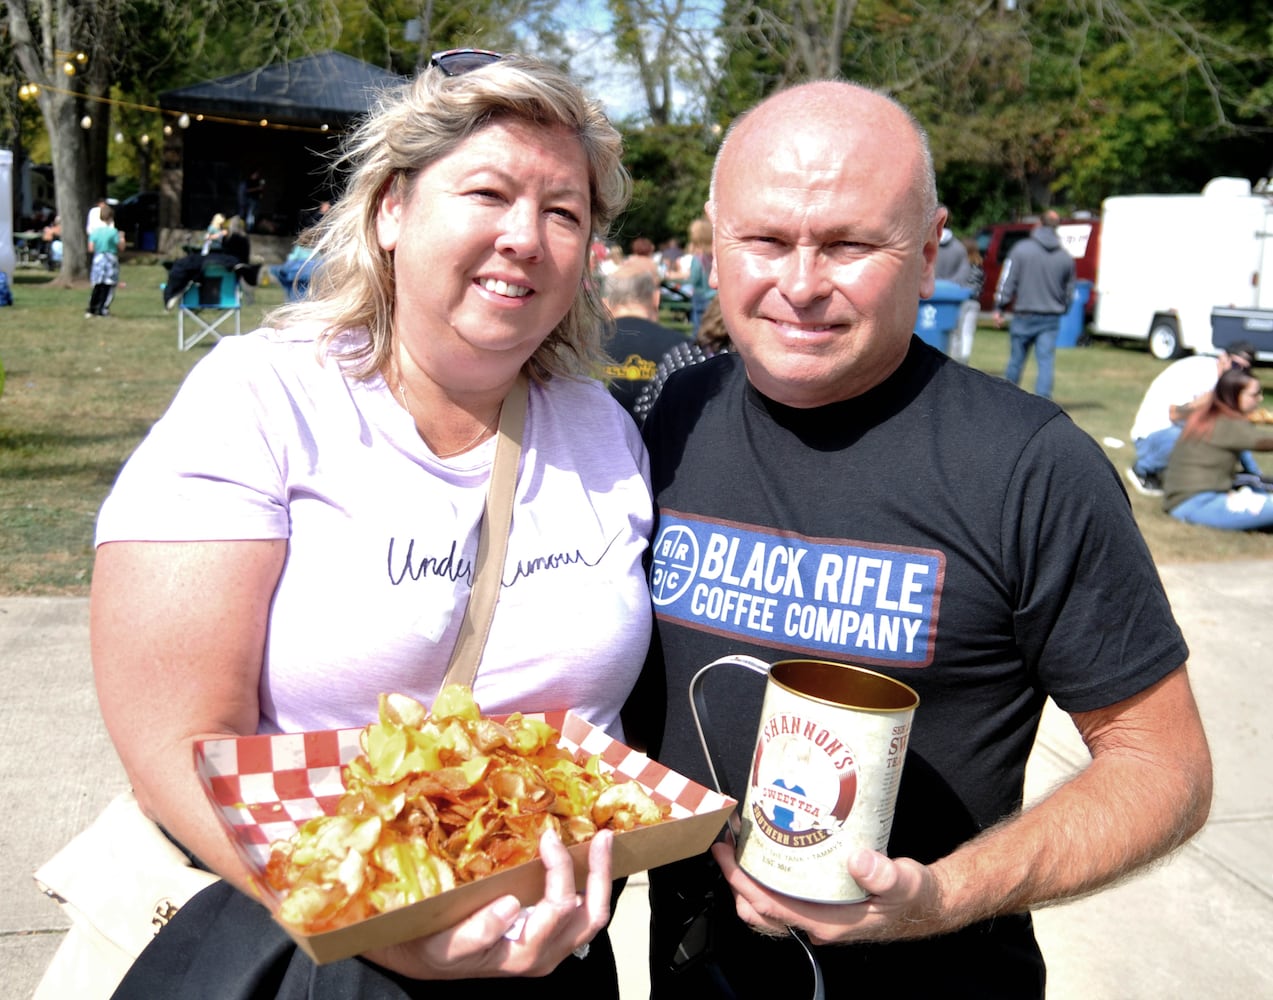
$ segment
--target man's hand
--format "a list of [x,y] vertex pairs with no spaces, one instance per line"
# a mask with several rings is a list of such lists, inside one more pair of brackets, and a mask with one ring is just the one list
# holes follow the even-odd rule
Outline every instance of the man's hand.
[[732,846],[720,842],[711,849],[734,893],[736,908],[739,918],[762,933],[785,934],[789,925],[803,929],[816,945],[867,940],[892,940],[927,936],[944,930],[936,924],[941,890],[931,869],[908,858],[892,859],[871,850],[860,850],[850,859],[849,872],[870,897],[860,902],[841,904],[805,902],[773,892],[753,880],[737,865]]
[[1004,318],[1002,312],[999,310],[995,310],[992,315],[993,321],[996,328],[1002,328],[1004,323]]

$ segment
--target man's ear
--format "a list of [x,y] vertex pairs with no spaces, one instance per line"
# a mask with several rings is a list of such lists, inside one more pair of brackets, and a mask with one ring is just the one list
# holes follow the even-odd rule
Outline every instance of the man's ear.
[[935,214],[926,234],[921,250],[924,263],[919,293],[921,298],[931,297],[935,288],[935,267],[941,234],[946,222],[948,214],[944,208],[939,208]]

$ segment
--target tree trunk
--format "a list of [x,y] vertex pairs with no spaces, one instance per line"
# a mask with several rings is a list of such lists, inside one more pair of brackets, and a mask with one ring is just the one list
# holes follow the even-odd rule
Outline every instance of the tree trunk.
[[61,271],[54,284],[68,287],[88,280],[89,262],[85,224],[90,206],[90,197],[86,194],[91,188],[89,157],[85,145],[85,131],[80,127],[78,101],[68,94],[42,92],[41,104],[49,136],[53,165],[55,195],[57,211],[62,219],[63,245],[64,249]]

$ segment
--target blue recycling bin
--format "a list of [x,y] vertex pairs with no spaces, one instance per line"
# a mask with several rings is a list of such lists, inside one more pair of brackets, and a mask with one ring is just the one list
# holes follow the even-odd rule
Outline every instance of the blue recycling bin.
[[1057,344],[1058,348],[1073,348],[1078,346],[1084,329],[1086,306],[1090,298],[1093,284],[1089,279],[1076,281],[1070,305],[1067,311],[1062,317],[1058,332]]
[[954,282],[939,279],[935,281],[934,293],[928,298],[920,299],[914,331],[923,341],[947,354],[949,335],[957,324],[961,304],[972,295],[971,290]]

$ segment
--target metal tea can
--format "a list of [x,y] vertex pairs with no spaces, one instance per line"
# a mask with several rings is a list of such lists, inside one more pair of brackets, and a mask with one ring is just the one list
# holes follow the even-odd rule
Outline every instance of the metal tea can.
[[901,682],[862,667],[817,660],[785,660],[769,666],[751,657],[736,656],[720,659],[703,670],[729,663],[768,673],[761,717],[740,816],[736,855],[740,866],[759,883],[791,897],[818,902],[856,902],[868,896],[848,873],[848,859],[861,848],[883,851],[887,846],[914,712],[920,700],[914,690]]

